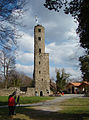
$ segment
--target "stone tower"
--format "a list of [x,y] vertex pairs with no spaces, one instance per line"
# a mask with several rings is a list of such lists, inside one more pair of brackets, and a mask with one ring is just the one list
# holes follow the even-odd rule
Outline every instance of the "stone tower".
[[49,70],[49,54],[47,53],[45,53],[45,30],[43,26],[42,25],[38,25],[34,27],[34,72],[35,88],[35,95],[42,96],[48,96],[50,93],[50,85]]

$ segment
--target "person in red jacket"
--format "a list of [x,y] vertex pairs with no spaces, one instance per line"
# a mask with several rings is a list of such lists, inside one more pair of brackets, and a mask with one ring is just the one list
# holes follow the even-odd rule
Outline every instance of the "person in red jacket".
[[15,94],[15,93],[11,93],[13,94],[9,96],[8,101],[9,112],[9,116],[10,115],[12,120],[13,120],[13,117],[15,109],[15,103],[16,105],[15,100],[14,96]]

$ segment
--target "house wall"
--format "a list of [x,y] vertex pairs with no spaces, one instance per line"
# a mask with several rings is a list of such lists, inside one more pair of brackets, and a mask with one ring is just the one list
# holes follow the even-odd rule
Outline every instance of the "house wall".
[[70,85],[69,84],[66,88],[67,92],[72,94],[73,93],[78,93],[80,90],[80,88],[76,86]]

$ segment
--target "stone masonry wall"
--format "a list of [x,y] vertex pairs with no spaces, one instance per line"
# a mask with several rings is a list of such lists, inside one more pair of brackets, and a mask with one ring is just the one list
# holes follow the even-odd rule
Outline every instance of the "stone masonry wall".
[[17,90],[17,95],[24,96],[35,96],[35,88],[27,88],[27,91],[25,92],[21,91],[20,88],[12,87],[8,89],[0,89],[0,96],[8,96],[12,94],[13,92]]
[[27,88],[26,96],[35,96],[35,88]]
[[36,70],[36,74],[35,79],[36,77],[35,82],[35,87],[37,92],[38,90],[38,94],[40,97],[40,92],[42,91],[44,96],[48,96],[50,92],[50,86],[49,71],[49,54],[47,53],[43,53],[45,54],[41,54],[38,58],[37,56],[37,61],[41,61],[40,62],[40,65],[39,64],[39,62],[37,62],[38,64],[35,65],[37,65]]
[[8,96],[10,95],[15,91],[17,90],[20,94],[20,88],[12,87],[8,88],[10,89],[0,89],[0,96]]
[[[35,25],[34,32],[34,71],[35,87],[35,91],[38,95],[39,96],[48,96],[50,93],[50,85],[49,70],[49,54],[47,53],[45,53],[45,31],[43,26],[39,25],[37,25],[36,27]],[[39,30],[40,28],[40,32]],[[40,36],[40,40],[39,38]]]

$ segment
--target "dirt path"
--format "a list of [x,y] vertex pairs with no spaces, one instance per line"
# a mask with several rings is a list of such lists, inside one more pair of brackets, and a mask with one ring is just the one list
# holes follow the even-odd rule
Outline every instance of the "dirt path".
[[34,105],[33,108],[37,110],[40,110],[52,112],[53,110],[53,112],[61,110],[61,108],[59,106],[60,102],[61,102],[67,99],[75,97],[83,97],[83,95],[79,94],[67,94],[61,97],[58,97],[52,100],[40,103]]
[[[25,106],[33,107],[35,109],[47,111],[47,110],[50,111],[55,111],[62,110],[56,105],[61,104],[59,103],[67,99],[75,97],[82,97],[85,95],[81,94],[64,94],[66,95],[59,97],[54,98],[56,99],[46,101],[44,102],[37,103],[29,104],[21,104],[20,106],[26,107]],[[8,107],[8,105],[3,105],[5,106],[0,106],[0,108]],[[17,106],[19,106],[18,104]]]

